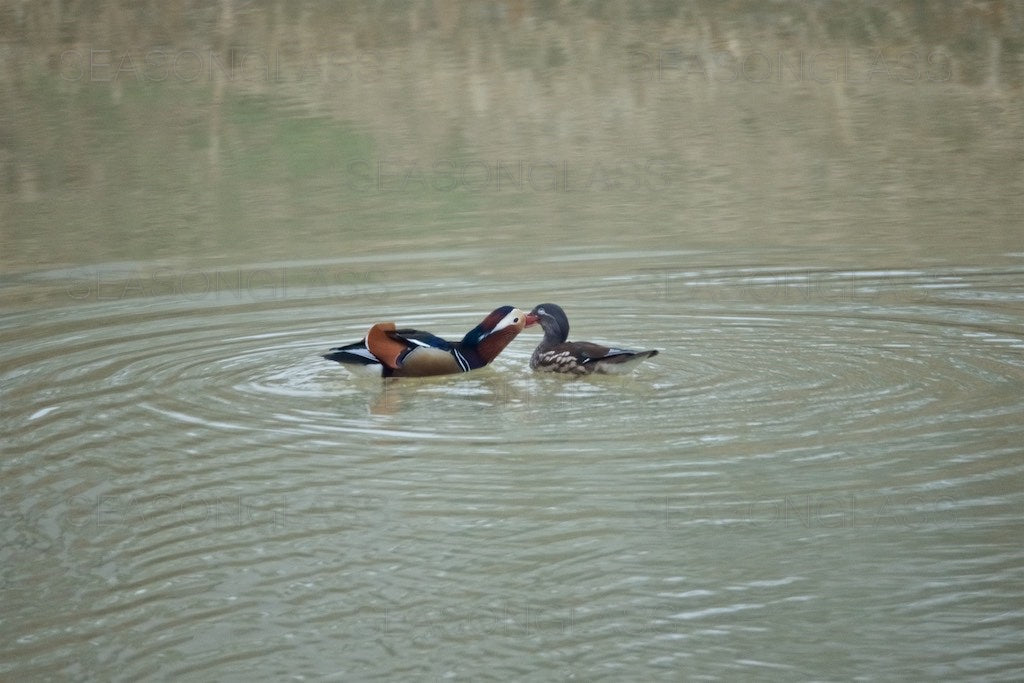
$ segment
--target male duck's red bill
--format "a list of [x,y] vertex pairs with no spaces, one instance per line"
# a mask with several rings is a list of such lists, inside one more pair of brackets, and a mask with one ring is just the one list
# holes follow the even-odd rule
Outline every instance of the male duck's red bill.
[[531,356],[530,367],[537,371],[582,375],[597,373],[606,374],[618,374],[630,371],[643,360],[659,354],[658,350],[647,350],[641,351],[605,346],[589,342],[568,342],[569,322],[563,309],[556,304],[546,303],[537,305],[528,315],[537,319],[544,331],[544,338]]
[[477,326],[468,332],[461,340],[452,342],[423,331],[412,329],[397,329],[393,322],[381,322],[372,326],[363,340],[331,349],[323,358],[345,364],[368,366],[380,366],[382,377],[418,377],[459,373],[481,368],[489,363],[527,326],[538,322],[537,317],[512,306],[503,306],[494,310]]

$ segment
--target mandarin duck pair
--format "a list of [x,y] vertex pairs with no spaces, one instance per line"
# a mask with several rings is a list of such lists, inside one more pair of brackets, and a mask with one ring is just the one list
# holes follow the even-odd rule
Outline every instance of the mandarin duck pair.
[[331,349],[323,358],[344,364],[366,366],[375,369],[379,366],[383,377],[419,377],[467,372],[487,366],[524,328],[540,323],[545,336],[531,356],[530,367],[536,371],[578,375],[619,373],[629,371],[644,359],[657,355],[657,350],[638,351],[584,342],[568,342],[569,323],[565,312],[557,304],[545,303],[537,306],[528,313],[511,306],[498,307],[459,341],[448,341],[428,332],[412,329],[397,329],[393,322],[384,322],[373,325],[363,340]]

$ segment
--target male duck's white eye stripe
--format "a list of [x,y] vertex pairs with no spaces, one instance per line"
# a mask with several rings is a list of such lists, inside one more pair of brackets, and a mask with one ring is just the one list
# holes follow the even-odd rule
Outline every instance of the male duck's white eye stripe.
[[514,324],[518,324],[519,320],[519,314],[516,312],[510,312],[495,326],[491,333],[496,332]]

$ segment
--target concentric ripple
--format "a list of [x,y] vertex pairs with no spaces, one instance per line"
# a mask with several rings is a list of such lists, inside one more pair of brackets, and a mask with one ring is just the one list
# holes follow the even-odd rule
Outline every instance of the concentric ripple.
[[[447,642],[501,662],[495,675],[515,676],[515,653],[536,644],[535,657],[568,656],[589,673],[601,650],[622,652],[621,665],[677,666],[686,652],[739,652],[737,671],[778,666],[799,677],[790,663],[823,637],[837,657],[867,657],[873,672],[952,671],[983,659],[995,677],[1022,667],[1010,587],[1023,558],[1019,545],[1021,415],[1024,411],[1024,338],[1018,271],[786,271],[720,267],[668,272],[653,254],[608,255],[604,265],[650,276],[593,278],[594,256],[564,278],[450,290],[452,304],[424,307],[421,281],[389,285],[386,300],[358,296],[342,306],[311,288],[298,297],[209,303],[157,299],[112,301],[9,316],[3,321],[3,587],[8,636],[0,650],[26,664],[4,673],[225,678],[251,661],[272,658],[291,675],[328,675],[321,652],[345,641],[367,676],[402,677],[401,662],[419,658],[443,668]],[[663,350],[630,376],[577,379],[528,373],[528,357],[540,334],[527,329],[489,369],[463,376],[385,382],[319,359],[324,348],[357,338],[382,314],[453,337],[467,330],[493,305],[555,299],[570,312],[574,337]],[[783,644],[758,636],[778,626],[806,641]],[[58,614],[40,613],[38,604],[63,605]]]

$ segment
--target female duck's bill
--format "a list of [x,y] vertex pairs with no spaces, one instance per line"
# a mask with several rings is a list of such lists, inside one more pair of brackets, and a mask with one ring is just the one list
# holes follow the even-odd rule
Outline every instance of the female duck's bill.
[[531,355],[530,366],[536,371],[578,375],[597,374],[621,374],[631,371],[641,362],[658,354],[657,350],[636,350],[605,346],[589,342],[568,342],[569,322],[564,310],[556,304],[546,303],[535,306],[529,315],[535,317],[544,331],[544,338]]
[[536,317],[512,306],[502,306],[493,311],[459,341],[449,341],[427,332],[413,329],[397,329],[393,322],[383,322],[373,325],[361,341],[333,348],[323,358],[345,364],[365,366],[380,366],[382,377],[421,377],[465,372],[483,367],[492,361],[526,326],[537,322]]

